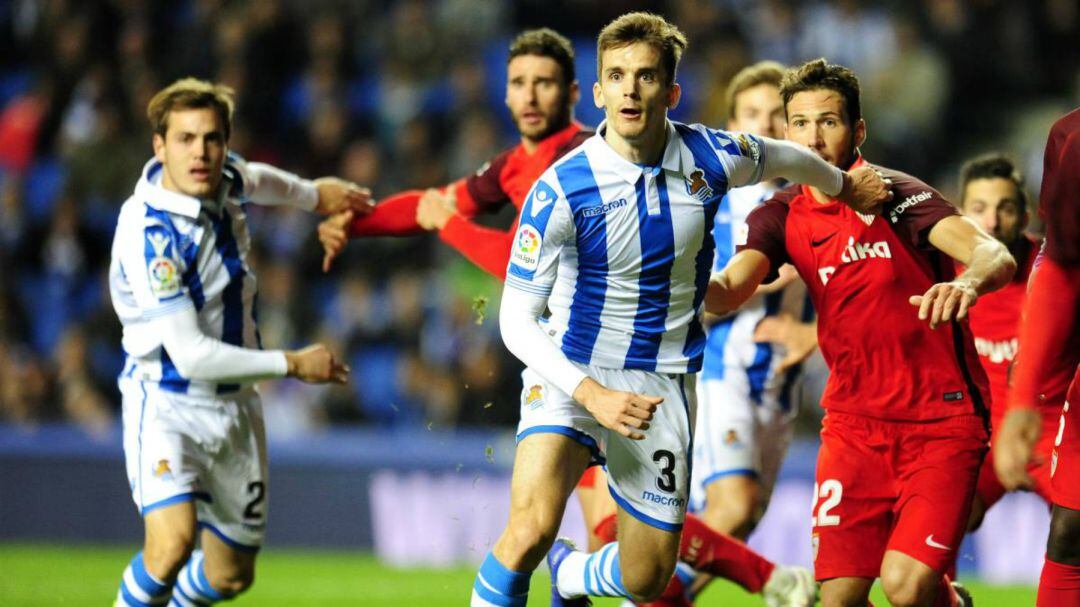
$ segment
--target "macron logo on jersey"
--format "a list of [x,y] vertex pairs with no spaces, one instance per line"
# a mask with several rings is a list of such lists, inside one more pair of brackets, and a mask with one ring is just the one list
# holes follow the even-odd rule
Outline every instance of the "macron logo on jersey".
[[600,215],[604,215],[611,211],[627,205],[628,201],[624,198],[619,199],[608,203],[604,203],[596,206],[585,208],[582,212],[582,217],[595,217]]

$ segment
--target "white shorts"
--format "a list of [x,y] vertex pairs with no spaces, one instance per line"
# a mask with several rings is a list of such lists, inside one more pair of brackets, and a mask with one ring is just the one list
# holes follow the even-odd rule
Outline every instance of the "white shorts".
[[[797,413],[797,394],[791,394],[792,407],[788,410],[782,409],[774,396],[757,403],[751,397],[744,373],[727,373],[732,379],[708,379],[698,381],[698,393],[697,432],[693,456],[693,470],[690,511],[703,511],[706,501],[706,487],[718,479],[734,475],[743,475],[757,478],[764,492],[766,503],[775,483],[777,474],[792,440],[794,419]],[[787,381],[799,381],[797,377]]]
[[695,376],[652,372],[640,370],[608,369],[578,364],[581,369],[607,388],[661,397],[665,400],[657,409],[643,440],[635,441],[602,427],[583,406],[528,368],[522,373],[521,418],[517,435],[518,441],[534,433],[559,433],[570,437],[590,448],[595,461],[604,464],[611,495],[620,506],[637,519],[651,526],[670,531],[681,530],[688,499],[694,413],[696,407]]
[[142,516],[155,509],[186,501],[195,501],[199,528],[208,529],[227,544],[240,551],[256,551],[261,545],[266,528],[268,475],[265,432],[261,402],[253,387],[218,397],[185,395],[162,390],[154,383],[122,378],[119,383],[123,401],[124,447],[127,471],[134,501]]

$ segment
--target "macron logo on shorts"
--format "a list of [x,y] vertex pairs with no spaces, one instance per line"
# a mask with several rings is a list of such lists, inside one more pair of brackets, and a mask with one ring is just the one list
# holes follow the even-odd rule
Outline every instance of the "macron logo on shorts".
[[682,507],[683,503],[683,499],[681,498],[659,495],[647,490],[642,493],[642,499],[651,502],[661,505],[668,506]]

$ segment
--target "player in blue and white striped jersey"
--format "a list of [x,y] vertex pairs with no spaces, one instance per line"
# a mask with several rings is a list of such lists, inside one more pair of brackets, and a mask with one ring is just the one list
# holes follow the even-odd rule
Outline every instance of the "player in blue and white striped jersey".
[[[677,104],[681,90],[673,80],[686,37],[675,27],[654,14],[632,13],[618,18],[601,32],[598,42],[599,82],[594,85],[594,101],[607,115],[597,134],[550,167],[535,185],[522,211],[501,305],[500,324],[507,348],[527,364],[508,525],[478,572],[471,604],[475,606],[526,604],[529,576],[552,542],[570,492],[591,458],[605,459],[610,490],[619,506],[618,541],[589,556],[558,541],[548,554],[554,605],[585,605],[585,595],[624,596],[641,603],[652,600],[665,589],[674,568],[688,495],[694,404],[694,375],[700,368],[705,336],[698,318],[710,283],[713,249],[710,226],[726,189],[778,177],[822,187],[868,207],[888,199],[887,185],[874,171],[842,172],[801,147],[783,142],[669,122],[666,112]],[[547,307],[552,315],[538,323]]]
[[[113,243],[110,276],[111,300],[123,326],[123,346],[128,359],[118,381],[123,399],[124,448],[132,496],[144,520],[145,544],[124,572],[116,604],[130,606],[175,604],[184,607],[223,601],[246,589],[253,579],[255,556],[266,528],[267,460],[261,406],[252,382],[262,378],[292,376],[308,382],[344,382],[348,372],[321,344],[290,352],[261,350],[254,305],[257,283],[245,259],[250,246],[243,204],[288,205],[328,214],[350,208],[362,212],[371,210],[367,191],[332,177],[311,182],[263,164],[247,163],[227,153],[233,105],[231,88],[186,78],[157,93],[148,106],[155,156],[146,166],[132,196],[122,206]],[[201,550],[194,550],[198,529]]]

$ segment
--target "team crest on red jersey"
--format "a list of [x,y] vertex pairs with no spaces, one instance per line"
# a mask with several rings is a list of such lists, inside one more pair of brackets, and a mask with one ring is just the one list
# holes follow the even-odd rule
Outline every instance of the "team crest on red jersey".
[[703,202],[707,200],[713,196],[714,192],[708,184],[704,176],[704,172],[699,169],[694,169],[686,179],[686,186],[688,194]]

